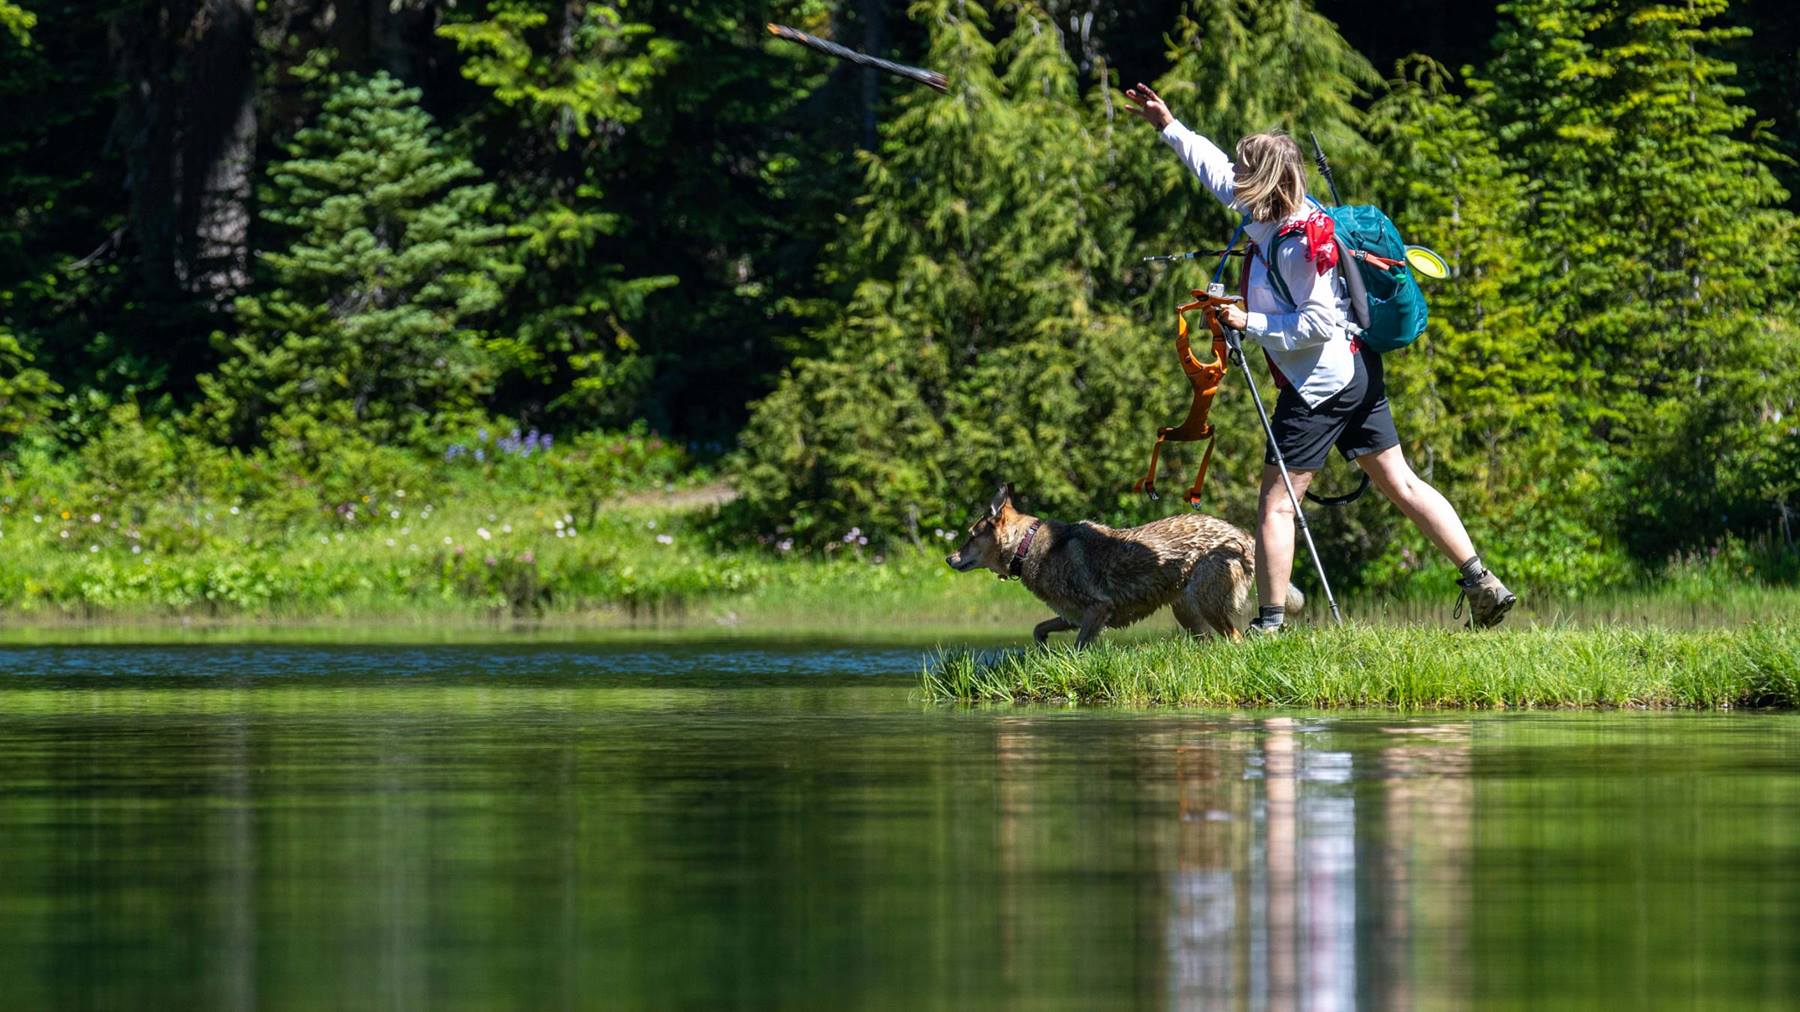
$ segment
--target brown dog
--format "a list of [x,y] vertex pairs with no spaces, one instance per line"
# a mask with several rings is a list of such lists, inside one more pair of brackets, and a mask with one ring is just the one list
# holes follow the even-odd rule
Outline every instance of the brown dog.
[[[1120,531],[1092,522],[1066,523],[1027,515],[1013,508],[1011,486],[1003,484],[984,515],[971,526],[968,541],[945,561],[959,572],[985,567],[1003,577],[1014,576],[1058,614],[1034,627],[1035,640],[1042,645],[1050,633],[1078,628],[1077,647],[1089,645],[1103,628],[1129,626],[1168,604],[1179,624],[1197,638],[1213,632],[1238,640],[1255,610],[1253,541],[1246,532],[1218,518],[1195,513],[1181,514]],[[1305,602],[1299,591],[1290,587],[1286,609],[1297,612]]]

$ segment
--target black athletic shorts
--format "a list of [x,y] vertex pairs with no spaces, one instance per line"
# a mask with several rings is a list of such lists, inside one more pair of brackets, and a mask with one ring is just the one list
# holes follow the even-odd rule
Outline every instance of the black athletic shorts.
[[[1274,436],[1289,469],[1315,472],[1323,467],[1333,446],[1348,460],[1381,451],[1400,444],[1386,394],[1381,356],[1365,348],[1354,353],[1354,375],[1348,386],[1316,407],[1309,407],[1292,386],[1281,388],[1271,422]],[[1275,464],[1274,447],[1266,446],[1265,463]]]

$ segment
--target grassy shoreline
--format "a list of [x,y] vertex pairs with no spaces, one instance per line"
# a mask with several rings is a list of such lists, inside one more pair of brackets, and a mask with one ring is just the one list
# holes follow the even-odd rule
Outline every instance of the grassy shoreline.
[[[439,584],[379,583],[372,587],[339,580],[290,596],[266,596],[250,601],[197,597],[178,605],[152,595],[112,600],[104,606],[81,600],[37,601],[27,608],[0,606],[0,643],[139,641],[197,638],[339,640],[345,642],[464,641],[520,638],[653,641],[687,639],[799,640],[936,645],[1029,645],[1031,627],[1049,612],[1020,585],[950,571],[932,552],[909,552],[884,561],[768,559],[751,550],[708,562],[652,544],[655,552],[620,551],[609,564],[638,573],[643,586],[660,588],[652,595],[619,599],[553,582],[549,604],[522,612],[482,592]],[[1761,622],[1800,611],[1800,589],[1753,584],[1721,588],[1708,581],[1674,579],[1651,587],[1576,598],[1530,595],[1508,621],[1508,629],[1705,629]],[[1351,597],[1343,602],[1346,615],[1360,626],[1423,632],[1455,628],[1448,594],[1401,600]],[[1121,643],[1179,639],[1180,633],[1166,611],[1130,629],[1108,632],[1106,642]],[[739,585],[687,577],[686,567],[744,567]],[[352,571],[353,551],[340,550],[345,572]],[[1300,617],[1320,630],[1323,612]]]
[[1116,705],[1412,709],[1593,708],[1790,708],[1800,704],[1800,626],[1782,623],[1705,629],[1543,627],[1475,633],[1457,630],[1355,625],[1342,629],[1307,629],[1241,644],[1195,643],[1180,639],[1104,644],[1083,653],[1066,648],[1007,651],[989,656],[963,651],[940,655],[923,669],[920,682],[925,696],[938,701],[1064,701]]
[[[21,504],[0,507],[0,642],[115,642],[212,638],[384,642],[536,638],[655,641],[698,638],[915,644],[1023,644],[1048,610],[1019,585],[947,569],[939,536],[883,554],[845,540],[811,552],[765,538],[734,544],[709,527],[709,507],[727,492],[720,486],[667,487],[620,496],[588,517],[522,492],[461,487],[381,501],[351,520],[332,518],[281,525],[256,510],[220,507],[198,511],[151,538],[102,510],[27,513]],[[1742,568],[1721,562],[1673,567],[1652,582],[1609,592],[1527,593],[1508,626],[1719,626],[1800,612],[1800,588],[1763,583]],[[1365,625],[1408,628],[1452,626],[1450,577],[1422,573],[1404,598],[1349,597],[1344,612]],[[1108,640],[1133,642],[1178,636],[1167,611]],[[1301,620],[1323,623],[1318,606]]]

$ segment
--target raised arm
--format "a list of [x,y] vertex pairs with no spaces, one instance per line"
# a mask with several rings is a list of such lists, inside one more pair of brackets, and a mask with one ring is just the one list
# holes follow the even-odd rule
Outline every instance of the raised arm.
[[1159,130],[1165,142],[1169,144],[1215,197],[1227,207],[1236,210],[1233,183],[1235,171],[1231,159],[1207,138],[1189,129],[1175,119],[1160,96],[1147,85],[1140,83],[1136,87],[1126,89],[1125,95],[1129,101],[1127,108]]

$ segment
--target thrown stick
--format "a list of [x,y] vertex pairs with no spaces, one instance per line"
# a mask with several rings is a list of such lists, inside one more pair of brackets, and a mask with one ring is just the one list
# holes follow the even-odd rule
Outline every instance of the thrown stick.
[[870,67],[926,85],[940,92],[947,92],[948,81],[945,75],[936,71],[879,59],[786,26],[768,23],[767,30],[776,37],[801,44],[831,56],[862,66]]

